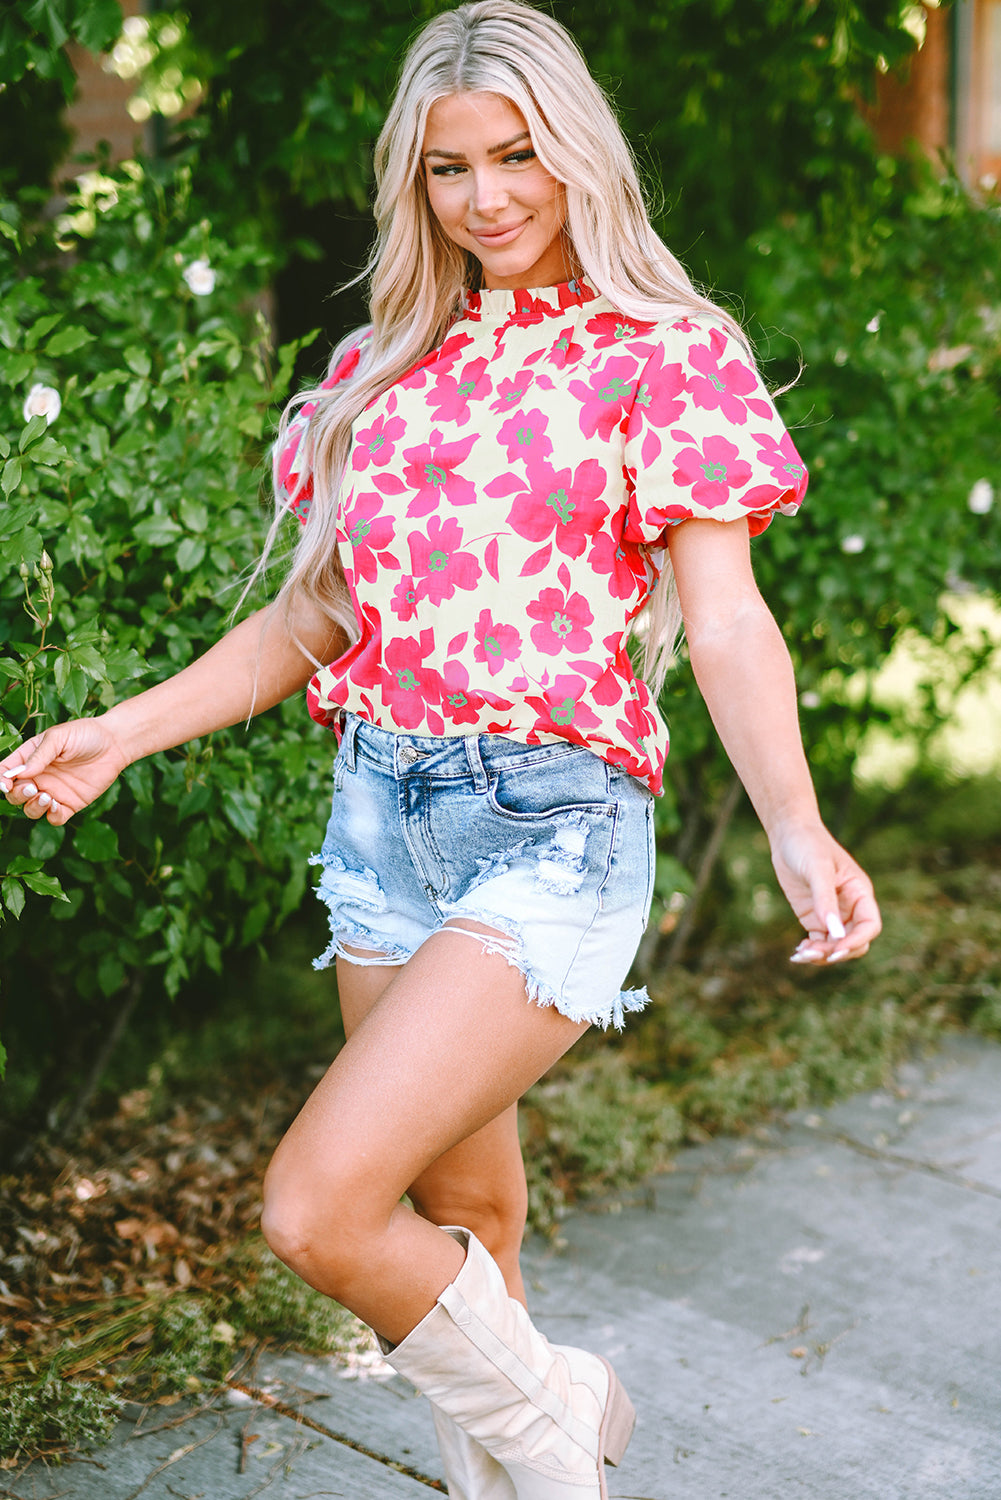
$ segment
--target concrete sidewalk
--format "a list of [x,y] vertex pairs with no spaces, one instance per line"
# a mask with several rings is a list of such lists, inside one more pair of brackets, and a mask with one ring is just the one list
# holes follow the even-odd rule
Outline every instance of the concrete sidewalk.
[[[864,1095],[828,1110],[795,1116],[744,1139],[686,1149],[671,1174],[653,1180],[631,1199],[568,1219],[561,1253],[535,1241],[524,1255],[533,1313],[555,1341],[580,1343],[611,1358],[634,1399],[640,1423],[623,1465],[607,1472],[611,1500],[925,1500],[1001,1500],[1001,1047],[964,1037],[927,1062],[901,1068],[896,1091]],[[48,1472],[39,1465],[0,1477],[0,1494],[22,1500],[252,1500],[340,1496],[355,1500],[419,1500],[442,1475],[424,1403],[392,1372],[348,1379],[336,1364],[287,1355],[261,1360],[251,1387],[156,1432],[172,1411],[149,1412],[138,1428],[122,1422],[113,1442],[88,1460]]]

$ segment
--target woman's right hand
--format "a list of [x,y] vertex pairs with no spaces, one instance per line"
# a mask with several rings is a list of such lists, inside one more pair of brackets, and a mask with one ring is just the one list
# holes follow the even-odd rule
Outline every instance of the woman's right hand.
[[0,762],[0,791],[11,805],[22,807],[27,816],[35,821],[46,817],[50,824],[61,825],[107,790],[129,762],[118,740],[102,718],[74,720],[52,727],[25,741]]

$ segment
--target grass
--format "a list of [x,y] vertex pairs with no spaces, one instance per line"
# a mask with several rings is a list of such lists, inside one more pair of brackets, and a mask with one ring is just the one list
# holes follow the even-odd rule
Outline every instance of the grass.
[[[104,1441],[124,1399],[161,1402],[215,1389],[263,1344],[353,1356],[370,1347],[370,1336],[355,1319],[304,1285],[271,1256],[256,1233],[259,1183],[268,1154],[341,1040],[330,977],[309,970],[316,935],[293,926],[278,959],[245,978],[200,1022],[173,1027],[153,1053],[125,1052],[99,1117],[71,1157],[51,1150],[18,1180],[0,1177],[1,1240],[24,1246],[0,1264],[0,1317],[7,1326],[0,1347],[0,1463],[9,1468],[34,1452],[55,1455]],[[994,777],[954,785],[913,782],[892,797],[871,795],[856,814],[862,833],[850,841],[876,881],[886,920],[881,942],[857,965],[824,971],[789,966],[795,927],[776,894],[762,837],[749,825],[735,827],[690,963],[660,975],[651,987],[655,1003],[620,1036],[590,1033],[526,1098],[521,1113],[534,1228],[555,1237],[570,1205],[596,1195],[613,1198],[669,1164],[680,1144],[752,1128],[768,1115],[890,1084],[898,1062],[961,1026],[1001,1039],[1001,792]]]

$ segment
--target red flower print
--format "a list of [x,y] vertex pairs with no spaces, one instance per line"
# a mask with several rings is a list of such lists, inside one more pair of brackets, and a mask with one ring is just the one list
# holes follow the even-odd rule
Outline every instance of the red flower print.
[[578,381],[570,382],[569,389],[582,403],[579,421],[582,434],[589,438],[597,434],[606,443],[631,407],[635,393],[638,362],[634,356],[610,357],[597,373],[592,374],[589,384]]
[[587,320],[586,327],[588,332],[597,335],[594,342],[595,351],[619,346],[623,342],[648,335],[656,325],[652,322],[642,322],[628,318],[617,313],[600,313]]
[[504,412],[519,404],[535,380],[535,374],[530,370],[522,368],[513,379],[502,379],[496,387],[496,399],[491,403],[490,410],[496,413]]
[[802,498],[806,487],[807,471],[788,432],[783,429],[780,441],[776,441],[775,433],[753,433],[752,437],[758,446],[758,459],[768,467],[774,478],[785,488],[794,492],[797,498]]
[[391,608],[402,624],[413,618],[416,613],[416,608],[418,597],[415,581],[413,577],[405,575],[398,582],[391,598]]
[[625,600],[635,595],[641,597],[647,590],[647,566],[637,546],[623,537],[622,533],[628,508],[623,506],[614,519],[611,530],[601,530],[595,535],[586,561],[597,574],[608,575],[608,588],[613,597]]
[[705,439],[701,450],[691,447],[683,449],[675,456],[674,481],[679,487],[690,488],[692,502],[710,510],[726,504],[732,491],[743,489],[752,475],[751,466],[739,458],[739,449],[721,436],[710,436]]
[[487,357],[483,356],[466,364],[458,376],[446,371],[437,374],[433,388],[427,395],[428,405],[435,408],[434,416],[437,421],[450,421],[462,425],[470,420],[470,401],[483,400],[492,393],[493,383],[489,376],[484,375],[489,363]]
[[474,660],[485,663],[492,677],[503,668],[505,662],[517,660],[521,653],[522,647],[521,635],[515,627],[494,621],[491,610],[485,608],[480,614],[474,628],[476,644],[473,652]]
[[508,463],[513,463],[520,460],[527,463],[547,459],[552,455],[552,442],[546,434],[549,419],[537,408],[527,412],[520,410],[513,414],[499,429],[498,441],[506,447]]
[[368,492],[351,498],[342,523],[344,535],[352,550],[352,567],[355,577],[363,577],[370,583],[375,582],[380,561],[386,561],[386,565],[396,565],[395,557],[386,559],[385,550],[393,540],[395,529],[391,517],[377,515],[383,503],[383,496]]
[[688,377],[686,384],[695,406],[705,410],[718,410],[729,423],[742,426],[746,423],[748,407],[758,415],[771,416],[771,406],[761,399],[761,386],[758,376],[748,364],[735,357],[723,364],[719,362],[730,349],[730,341],[720,329],[711,328],[708,344],[690,345],[687,356],[690,367],[700,373]]
[[468,671],[459,660],[446,661],[441,674],[441,689],[440,708],[445,718],[456,724],[476,724],[484,707],[484,699],[470,688]]
[[476,492],[474,484],[458,472],[458,467],[468,456],[476,440],[475,434],[450,443],[443,443],[441,430],[436,429],[431,432],[431,443],[403,451],[407,463],[403,476],[407,485],[417,491],[417,498],[411,502],[406,515],[413,517],[424,516],[437,509],[443,495],[454,507],[475,504]]
[[[608,507],[598,498],[604,491],[607,481],[605,471],[595,458],[584,460],[574,472],[569,468],[557,472],[545,463],[529,465],[526,484],[516,496],[507,520],[517,534],[537,544],[552,535],[559,551],[572,558],[579,557],[586,549],[589,539],[598,531],[608,514]],[[488,494],[494,493],[491,482],[485,488]]]
[[583,346],[573,342],[573,324],[567,326],[553,342],[550,347],[547,354],[547,361],[559,369],[564,369],[577,363],[583,355],[584,351]]
[[360,430],[354,439],[352,455],[352,466],[357,472],[372,465],[383,466],[391,461],[395,453],[396,444],[407,428],[404,420],[398,416],[380,415],[370,427]]
[[428,523],[427,534],[412,532],[408,538],[413,573],[419,599],[428,599],[434,606],[451,597],[457,589],[473,590],[481,575],[480,564],[472,553],[460,551],[463,538],[458,522],[452,517],[444,519],[434,515]]
[[601,721],[585,701],[588,685],[585,678],[571,674],[559,674],[550,684],[546,685],[541,695],[527,694],[525,701],[538,714],[533,729],[536,733],[551,733],[583,743],[588,730],[599,728]]
[[389,642],[385,651],[385,666],[381,674],[381,691],[395,725],[401,728],[415,729],[423,722],[429,706],[438,704],[441,696],[441,681],[437,672],[424,664],[435,648],[432,630],[424,630],[418,638],[396,638]]
[[[570,655],[587,653],[591,646],[591,636],[586,627],[592,623],[594,618],[584,596],[579,593],[569,594],[557,588],[548,588],[542,590],[535,600],[528,604],[525,612],[538,622],[531,630],[531,638],[538,650],[547,655],[557,655],[564,652]],[[560,576],[567,575],[565,564],[560,570]]]
[[665,364],[665,348],[659,344],[642,369],[638,382],[627,433],[631,437],[645,424],[659,429],[668,427],[682,415],[687,405],[684,398],[685,382],[684,369],[680,362]]
[[330,389],[353,374],[359,363],[362,344],[367,341],[367,337],[363,336],[358,343],[348,350],[337,365],[322,382],[322,389]]

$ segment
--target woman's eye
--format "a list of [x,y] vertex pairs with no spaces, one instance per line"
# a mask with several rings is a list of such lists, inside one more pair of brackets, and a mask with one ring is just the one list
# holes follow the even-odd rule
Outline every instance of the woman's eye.
[[520,164],[528,162],[535,159],[536,153],[532,150],[525,150],[508,155],[503,159],[507,163]]
[[431,169],[431,174],[438,177],[443,177],[456,175],[465,170],[464,166],[448,164],[448,165],[433,166]]

